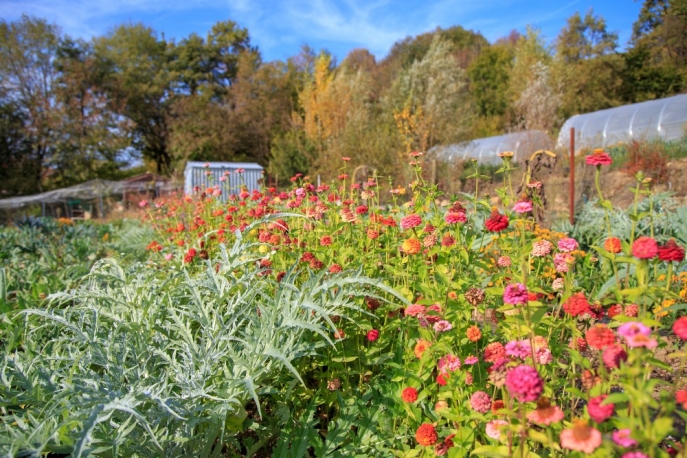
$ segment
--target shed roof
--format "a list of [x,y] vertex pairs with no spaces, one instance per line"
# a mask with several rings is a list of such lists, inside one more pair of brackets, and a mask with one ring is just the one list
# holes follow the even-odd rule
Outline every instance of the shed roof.
[[214,169],[218,168],[223,169],[235,169],[242,168],[248,170],[263,170],[263,167],[257,163],[239,162],[212,162],[192,161],[188,161],[186,164],[185,170],[198,167],[202,168],[208,165],[208,168],[212,168]]

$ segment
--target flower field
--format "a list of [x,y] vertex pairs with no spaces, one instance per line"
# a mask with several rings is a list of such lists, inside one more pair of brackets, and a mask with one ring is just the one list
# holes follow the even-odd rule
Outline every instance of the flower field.
[[503,188],[498,190],[498,204],[479,193],[479,173],[474,195],[442,196],[422,179],[422,153],[410,154],[414,181],[406,188],[392,186],[372,175],[363,183],[350,183],[347,157],[335,184],[317,186],[297,174],[290,190],[243,191],[222,201],[223,180],[190,196],[142,203],[141,216],[148,238],[144,257],[105,247],[87,275],[38,301],[15,305],[2,317],[0,341],[0,454],[10,456],[232,456],[319,457],[510,456],[687,457],[687,322],[685,252],[679,230],[657,223],[649,179],[637,175],[629,238],[612,223],[616,211],[598,187],[599,170],[612,162],[609,154],[597,149],[585,162],[597,170],[598,207],[604,219],[585,240],[535,225],[531,212],[540,204],[541,182],[526,183],[524,195],[513,193],[511,155],[502,154]]

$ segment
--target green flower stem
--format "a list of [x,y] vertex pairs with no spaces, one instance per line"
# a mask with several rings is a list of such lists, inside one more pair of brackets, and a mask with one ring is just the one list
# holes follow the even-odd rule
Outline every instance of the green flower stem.
[[607,226],[609,237],[612,236],[612,232],[608,210],[603,204],[605,200],[603,197],[600,185],[600,174],[601,166],[597,165],[595,176],[595,184],[599,197],[601,203],[603,207]]

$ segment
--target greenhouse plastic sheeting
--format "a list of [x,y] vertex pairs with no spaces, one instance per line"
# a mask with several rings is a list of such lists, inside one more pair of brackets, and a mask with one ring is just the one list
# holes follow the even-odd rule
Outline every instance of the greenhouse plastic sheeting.
[[[223,193],[223,198],[227,198],[227,192],[232,193],[238,193],[244,184],[249,191],[260,190],[260,181],[263,177],[263,167],[256,163],[220,162],[207,162],[189,161],[186,165],[184,173],[184,193],[191,195],[195,186],[197,186],[204,190],[217,184],[222,185]],[[222,182],[219,179],[226,175],[226,181]],[[237,169],[244,169],[241,174],[237,173]]]
[[25,206],[39,204],[61,203],[69,199],[76,199],[89,200],[112,194],[121,194],[125,188],[128,190],[132,188],[120,182],[102,180],[94,180],[77,185],[34,195],[17,197],[0,200],[0,209],[20,208]]
[[549,136],[543,131],[526,131],[491,137],[477,139],[467,142],[445,146],[437,146],[428,151],[446,160],[463,160],[476,159],[481,164],[496,164],[500,163],[499,153],[510,151],[514,152],[514,161],[523,160],[537,150],[546,149],[551,149],[553,142]]
[[649,140],[659,138],[667,141],[678,139],[685,136],[685,127],[687,123],[687,93],[676,96],[613,108],[574,116],[568,119],[561,129],[556,146],[562,148],[567,148],[570,141],[570,128],[575,127],[575,150],[607,147],[619,143],[625,143],[635,139],[642,139]]

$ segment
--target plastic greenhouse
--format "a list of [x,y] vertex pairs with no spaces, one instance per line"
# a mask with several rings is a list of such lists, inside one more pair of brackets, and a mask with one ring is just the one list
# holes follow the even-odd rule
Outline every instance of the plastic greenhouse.
[[544,131],[527,131],[477,139],[467,142],[444,146],[436,146],[428,152],[436,154],[438,158],[448,160],[463,160],[476,159],[481,164],[496,164],[500,162],[499,153],[509,151],[514,152],[514,161],[524,160],[537,150],[545,149],[550,150],[554,144],[552,140]]
[[189,195],[193,193],[196,187],[204,190],[219,184],[223,192],[223,198],[227,198],[229,194],[237,194],[244,185],[250,191],[259,190],[262,182],[264,170],[263,167],[256,163],[218,162],[207,162],[189,161],[186,165],[184,173],[184,192]]
[[561,128],[556,147],[568,149],[570,140],[570,128],[575,127],[575,150],[605,147],[620,143],[625,143],[635,139],[642,139],[649,140],[659,138],[667,141],[678,139],[685,136],[685,129],[687,125],[687,93],[676,96],[612,108],[585,114],[576,115],[568,119]]

